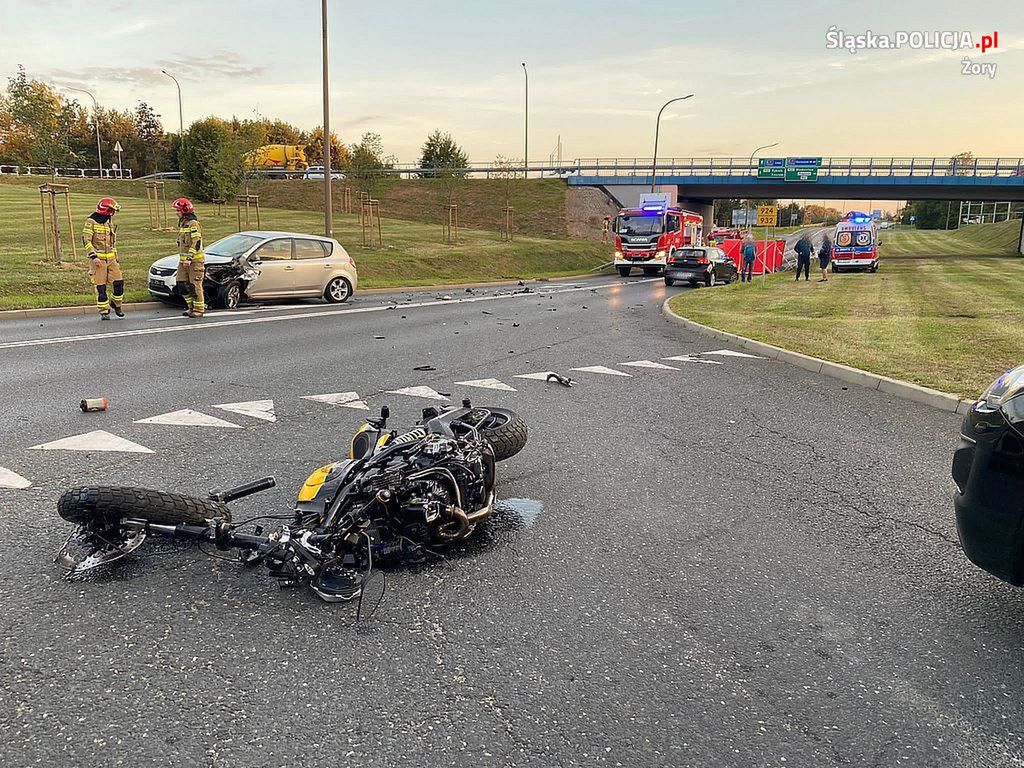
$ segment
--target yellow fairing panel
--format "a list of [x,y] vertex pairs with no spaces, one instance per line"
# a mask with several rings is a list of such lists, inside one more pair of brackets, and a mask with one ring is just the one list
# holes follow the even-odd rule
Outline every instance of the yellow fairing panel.
[[300,501],[312,501],[316,496],[330,471],[332,471],[334,464],[321,467],[312,473],[300,489],[297,500]]

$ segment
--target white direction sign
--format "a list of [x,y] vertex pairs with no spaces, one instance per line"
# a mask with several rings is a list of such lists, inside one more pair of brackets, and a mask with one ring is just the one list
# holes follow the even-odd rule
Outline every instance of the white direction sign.
[[140,453],[154,453],[151,449],[103,430],[94,431],[30,447],[34,450],[62,450],[91,452],[96,451]]
[[223,410],[270,422],[276,422],[277,418],[274,412],[274,402],[270,399],[262,400],[215,405],[214,407]]
[[241,426],[191,409],[182,409],[152,417],[135,421],[134,423],[143,424],[208,427],[220,428],[241,429]]

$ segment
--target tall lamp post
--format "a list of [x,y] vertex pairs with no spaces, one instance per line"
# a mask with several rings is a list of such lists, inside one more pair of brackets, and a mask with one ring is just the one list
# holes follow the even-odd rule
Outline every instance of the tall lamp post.
[[162,69],[161,72],[173,80],[177,88],[179,112],[179,141],[183,135],[183,117],[182,98],[180,84],[174,75]]
[[84,89],[79,88],[67,87],[67,90],[85,93],[92,99],[94,107],[94,123],[95,127],[99,177],[102,179],[103,175],[103,167],[101,146],[98,103],[94,95],[90,92]]
[[522,61],[521,65],[524,73],[524,164],[524,178],[528,178],[528,86],[528,72],[526,63]]
[[[752,168],[754,157],[759,151],[777,146],[779,142],[773,142],[773,143],[757,147],[751,152],[749,161],[748,162],[748,168]],[[745,218],[745,223],[747,226],[749,232],[750,226],[750,218],[753,208],[752,199],[748,197],[748,200]]]
[[324,228],[326,237],[333,238],[332,174],[331,157],[329,89],[328,23],[328,7],[327,0],[322,0],[322,48],[323,70],[322,76],[323,92],[323,144],[324,166]]
[[693,94],[688,95],[671,99],[662,106],[657,115],[652,166],[652,173],[651,192],[655,192],[656,180],[656,174],[658,145],[660,129],[660,121],[662,114],[666,107],[675,102],[685,100],[691,98]]

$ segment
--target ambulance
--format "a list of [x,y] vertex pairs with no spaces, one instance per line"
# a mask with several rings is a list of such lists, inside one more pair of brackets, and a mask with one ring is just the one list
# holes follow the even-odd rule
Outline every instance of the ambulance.
[[876,221],[871,215],[857,211],[851,211],[844,216],[842,220],[837,223],[833,239],[832,270],[837,273],[846,270],[865,269],[875,273],[878,268],[878,238]]

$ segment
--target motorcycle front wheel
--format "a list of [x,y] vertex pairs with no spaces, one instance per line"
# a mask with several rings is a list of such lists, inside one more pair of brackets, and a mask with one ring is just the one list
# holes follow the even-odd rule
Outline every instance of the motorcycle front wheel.
[[489,414],[477,427],[478,432],[493,448],[496,462],[510,458],[518,453],[525,447],[528,437],[528,428],[524,420],[513,411],[499,408],[488,408]]
[[175,525],[179,524],[202,525],[208,519],[219,518],[230,522],[231,516],[230,509],[224,504],[180,494],[133,487],[109,486],[88,486],[75,488],[65,492],[58,500],[58,514],[69,522],[81,524],[97,520],[139,519],[162,525]]

